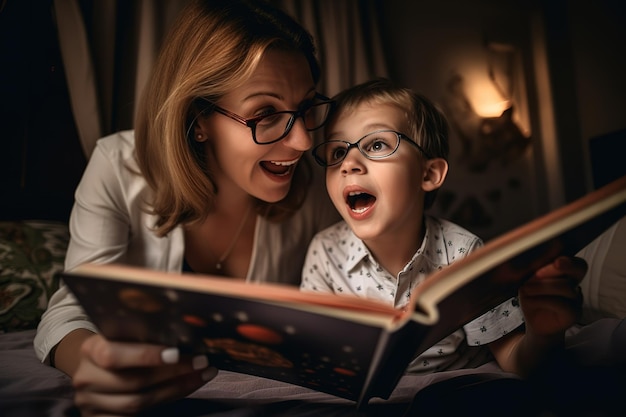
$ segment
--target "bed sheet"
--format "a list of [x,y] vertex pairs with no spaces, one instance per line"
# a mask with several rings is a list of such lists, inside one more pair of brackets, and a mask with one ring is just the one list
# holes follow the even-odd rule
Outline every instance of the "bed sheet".
[[[343,416],[356,417],[401,416],[407,410],[416,392],[422,387],[453,374],[474,373],[478,370],[465,370],[452,373],[434,374],[420,377],[408,376],[402,378],[389,400],[373,399],[365,410],[357,410],[353,402],[298,386],[257,377],[224,371],[220,371],[217,377],[185,399],[163,407],[149,415],[204,416],[226,417],[277,416],[301,417],[314,416]],[[32,346],[35,330],[0,334],[0,414],[4,417],[25,417],[38,416],[64,417],[78,415],[72,407],[73,392],[70,378],[58,370],[40,363],[36,357]],[[477,371],[487,373],[497,371],[496,367],[490,364]]]
[[[624,417],[626,413],[623,396],[626,391],[626,320],[604,319],[570,333],[566,340],[567,348],[564,357],[551,363],[543,378],[531,384],[509,384],[520,380],[511,374],[504,373],[492,362],[478,368],[423,375],[404,375],[388,400],[373,399],[367,408],[358,411],[352,402],[305,388],[271,380],[223,371],[214,379],[185,399],[160,407],[147,416],[214,417],[310,417],[314,416],[335,417],[412,417],[430,415],[417,407],[432,404],[440,411],[442,407],[462,407],[463,415],[500,415],[501,407],[507,407],[507,416],[522,402],[540,401],[540,408],[531,410],[538,416]],[[35,330],[0,334],[0,416],[5,417],[77,417],[78,413],[72,406],[73,393],[70,378],[58,370],[39,363],[32,346]],[[472,414],[472,407],[461,402],[474,397],[484,405],[490,405],[495,414],[485,413],[483,407],[480,414]],[[504,384],[512,388],[503,391]]]

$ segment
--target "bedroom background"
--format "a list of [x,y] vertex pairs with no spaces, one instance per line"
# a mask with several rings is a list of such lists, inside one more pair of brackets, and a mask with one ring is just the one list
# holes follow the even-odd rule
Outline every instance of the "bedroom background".
[[[330,0],[270,0],[278,2],[312,31],[318,42],[325,73],[320,90],[331,95],[346,86],[382,74],[429,96],[445,108],[452,123],[452,171],[433,213],[453,219],[487,239],[572,200],[626,172],[626,4],[621,0]],[[185,0],[0,0],[0,299],[0,407],[3,416],[71,416],[74,391],[68,377],[52,367],[41,365],[33,352],[34,331],[51,295],[57,288],[69,236],[67,225],[74,192],[96,138],[131,126],[136,94],[140,91],[162,36]],[[163,415],[201,415],[192,408],[217,407],[210,415],[280,415],[285,416],[352,415],[350,405],[333,404],[335,400],[288,387],[223,373],[187,402],[163,409]],[[626,283],[623,258],[626,248],[626,218],[601,244],[589,248],[585,258],[597,260],[582,284],[585,304],[583,323],[599,317],[626,317]],[[565,374],[549,386],[563,392],[569,406],[564,414],[545,410],[541,415],[592,417],[623,415],[623,386],[585,371],[583,380]],[[377,416],[402,415],[414,400],[416,379],[405,379],[393,401],[375,409]],[[445,395],[424,391],[439,410],[450,390],[444,383]],[[594,344],[610,350],[608,338],[599,337]],[[510,399],[499,390],[488,392],[489,398]],[[605,349],[595,352],[606,361]],[[624,356],[621,344],[614,354]],[[618,414],[607,413],[615,404]]]
[[[302,1],[274,0],[311,30],[316,39],[325,73],[320,90],[331,95],[347,86],[374,76],[387,76],[436,100],[445,110],[452,124],[450,176],[431,213],[452,219],[487,239],[585,194],[604,181],[626,172],[622,159],[626,145],[626,8],[620,0],[581,1],[551,0],[515,1],[477,0],[446,0],[438,2],[387,0]],[[165,31],[186,0],[137,1],[51,0],[0,0],[0,87],[1,187],[0,220],[41,219],[67,221],[73,198],[73,192],[96,139],[117,130],[131,128],[134,106]]]

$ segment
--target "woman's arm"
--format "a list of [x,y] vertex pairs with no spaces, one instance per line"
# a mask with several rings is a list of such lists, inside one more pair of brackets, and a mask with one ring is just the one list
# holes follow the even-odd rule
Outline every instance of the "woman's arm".
[[79,363],[77,359],[79,355],[82,344],[88,338],[95,335],[95,333],[87,329],[79,328],[66,335],[50,352],[50,364],[73,378]]
[[[134,413],[160,403],[184,397],[215,376],[218,370],[209,366],[206,357],[181,357],[176,349],[153,345],[112,342],[97,334],[95,328],[66,286],[62,286],[53,296],[39,326],[35,341],[37,356],[71,376],[75,391],[75,401],[83,416],[125,414]],[[144,201],[139,197],[146,185],[133,167],[132,136],[122,133],[99,141],[76,192],[76,201],[72,211],[70,226],[71,239],[66,258],[66,270],[85,262],[115,262],[128,260],[128,248],[132,233],[142,227],[130,213],[143,208],[134,206]]]
[[[98,142],[75,193],[75,200],[70,219],[70,240],[65,259],[65,269],[70,270],[83,262],[115,262],[125,257],[130,228],[124,202],[124,177],[123,172],[126,168],[126,160],[132,153],[132,136],[130,142],[119,133]],[[78,329],[84,329],[94,333],[96,329],[68,289],[63,284],[51,298],[47,310],[43,315],[34,341],[36,354],[43,361],[49,361],[56,364],[56,358],[49,358],[50,350],[55,347],[55,355],[64,352],[64,348],[57,345],[66,335]]]

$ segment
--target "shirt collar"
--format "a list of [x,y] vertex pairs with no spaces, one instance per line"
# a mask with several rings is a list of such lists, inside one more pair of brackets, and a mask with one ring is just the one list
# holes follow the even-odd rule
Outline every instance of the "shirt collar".
[[446,257],[448,251],[441,223],[429,216],[425,216],[425,221],[426,231],[424,241],[421,248],[419,249],[414,258],[420,255],[429,260],[433,264],[442,264],[448,262],[442,262],[442,257]]
[[346,241],[346,247],[348,248],[347,259],[345,264],[347,272],[352,270],[363,261],[376,263],[370,252],[362,240],[357,237],[349,227],[346,227],[341,239]]
[[[421,246],[408,263],[404,270],[416,264],[419,259],[427,260],[431,263],[436,265],[441,264],[441,257],[447,253],[446,242],[444,241],[443,230],[439,222],[436,222],[431,216],[425,216],[425,222],[426,234]],[[374,266],[379,266],[364,243],[355,235],[349,227],[346,227],[341,238],[345,240],[349,249],[347,260],[345,264],[347,271],[351,271],[362,262],[371,262]]]

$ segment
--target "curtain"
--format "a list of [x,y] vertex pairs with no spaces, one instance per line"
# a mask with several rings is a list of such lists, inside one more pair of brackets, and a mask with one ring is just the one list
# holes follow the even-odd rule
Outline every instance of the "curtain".
[[72,111],[83,151],[88,157],[93,149],[93,142],[101,136],[102,130],[100,118],[100,111],[93,64],[90,56],[91,50],[86,34],[86,30],[82,18],[80,9],[76,1],[60,1],[56,0],[53,7],[56,17],[60,48],[69,92]]
[[[132,128],[138,98],[146,82],[164,35],[187,0],[54,0],[53,4],[61,52],[66,75],[71,104],[77,129],[85,155],[89,158],[98,138],[119,130]],[[388,76],[379,30],[378,13],[381,0],[314,0],[308,1],[272,0],[309,30],[315,38],[322,69],[320,91],[328,95],[333,95],[345,88],[376,76]]]
[[380,35],[378,18],[380,6],[380,1],[348,0],[319,0],[305,1],[279,0],[275,2],[304,26],[314,37],[322,67],[321,91],[331,96],[348,87],[375,77],[387,77],[388,73]]

